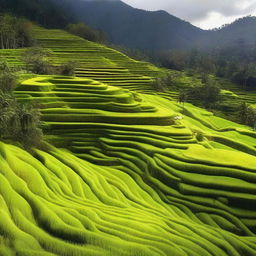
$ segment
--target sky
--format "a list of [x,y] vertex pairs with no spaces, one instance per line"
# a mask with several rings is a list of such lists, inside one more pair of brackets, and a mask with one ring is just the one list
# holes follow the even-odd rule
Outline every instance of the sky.
[[224,24],[227,24],[232,22],[238,18],[250,15],[256,16],[256,0],[124,0],[122,1],[134,7],[149,10],[165,10],[171,14],[190,22],[195,25],[204,29],[210,29],[219,27]]

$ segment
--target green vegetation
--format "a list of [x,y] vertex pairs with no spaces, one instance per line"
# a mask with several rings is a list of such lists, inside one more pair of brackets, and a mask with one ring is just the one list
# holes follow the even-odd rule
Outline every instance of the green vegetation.
[[79,62],[75,61],[67,61],[69,62],[64,63],[58,68],[58,72],[57,73],[61,74],[59,75],[74,76],[77,68],[79,68]]
[[18,102],[14,96],[13,92],[17,84],[17,75],[11,71],[7,63],[4,60],[0,65],[0,139],[5,141],[18,142],[27,149],[34,147],[39,147],[41,143],[42,137],[42,133],[39,127],[40,125],[40,113],[39,109],[35,106],[33,102]]
[[8,93],[12,92],[15,88],[17,81],[17,76],[12,72],[11,71],[9,67],[7,62],[4,60],[3,59],[1,63],[0,61],[0,91],[4,93]]
[[[242,256],[254,256],[256,252],[256,228],[255,224],[256,204],[256,132],[249,127],[220,118],[205,110],[190,104],[182,93],[190,87],[216,86],[204,83],[201,78],[174,71],[169,73],[148,63],[135,61],[116,51],[59,30],[50,30],[34,27],[33,34],[42,48],[50,50],[47,60],[56,68],[71,60],[79,60],[80,64],[75,73],[77,77],[54,75],[41,75],[22,80],[14,92],[17,102],[29,103],[37,101],[41,108],[41,126],[46,140],[51,144],[46,152],[34,148],[33,155],[15,146],[0,142],[0,213],[0,255],[34,255],[151,256]],[[27,67],[22,58],[24,51],[18,50],[1,51],[12,67]],[[242,96],[237,92],[230,92],[221,85],[217,95],[237,104]],[[154,80],[162,76],[160,83],[166,84],[165,90],[157,91],[152,87]]]
[[0,49],[13,49],[27,47],[32,45],[33,43],[33,39],[31,33],[31,28],[32,24],[29,22],[23,19],[14,17],[7,14],[5,14],[0,16]]
[[239,113],[241,120],[242,123],[250,126],[253,127],[254,131],[256,128],[256,109],[252,106],[249,105],[245,103],[243,103],[240,108],[240,112]]
[[31,72],[37,74],[50,74],[54,73],[54,68],[49,59],[50,54],[51,56],[51,52],[50,50],[38,47],[33,47],[35,48],[31,48],[25,51],[23,58],[23,60],[26,65],[26,69]]
[[94,29],[83,23],[79,23],[75,24],[69,24],[66,29],[69,33],[79,36],[85,39],[90,41],[102,43],[106,42],[106,37],[102,31],[99,31]]
[[187,72],[202,74],[204,77],[207,73],[218,77],[227,79],[239,85],[242,90],[256,90],[256,70],[255,66],[256,62],[256,54],[255,56],[256,49],[255,45],[246,46],[239,43],[235,46],[218,49],[210,52],[197,50],[173,50],[152,56],[150,61],[157,63],[166,68],[182,71],[186,70]]
[[212,106],[217,103],[218,100],[220,100],[220,89],[214,82],[214,80],[206,79],[207,80],[203,81],[202,80],[203,84],[202,86],[197,86],[189,89],[187,93],[187,97],[191,99],[193,101],[198,101],[203,104],[203,106],[207,108]]
[[74,21],[72,16],[70,14],[70,9],[66,10],[63,6],[63,4],[57,6],[54,2],[58,0],[32,0],[34,1],[26,0],[0,0],[0,13],[10,13],[15,16],[20,17],[25,17],[25,18],[43,26],[51,28],[63,28],[70,23]]

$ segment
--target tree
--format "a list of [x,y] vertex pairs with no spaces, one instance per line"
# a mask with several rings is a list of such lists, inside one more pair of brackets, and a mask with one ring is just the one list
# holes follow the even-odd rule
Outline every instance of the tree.
[[244,102],[240,105],[239,109],[238,114],[240,120],[242,124],[246,124],[247,120],[248,110],[248,104],[245,102]]
[[256,127],[256,109],[253,107],[244,102],[243,102],[239,108],[239,115],[241,123],[247,125],[251,126],[255,131]]
[[220,91],[219,87],[215,86],[217,85],[213,83],[207,83],[209,84],[205,84],[201,89],[201,98],[203,101],[205,106],[207,107],[215,103],[219,100],[220,96]]
[[13,93],[13,91],[16,85],[16,79],[14,79],[15,75],[10,71],[8,64],[3,61],[0,65],[0,139],[2,140],[15,141],[21,143],[25,148],[36,147],[40,145],[42,138],[42,132],[40,128],[40,113],[39,108],[35,104],[27,102],[28,103],[22,103],[17,101]]
[[163,92],[167,89],[165,84],[162,78],[157,78],[153,81],[152,85],[153,89],[159,92]]
[[183,105],[183,113],[184,111],[185,103],[187,99],[187,93],[183,91],[180,91],[178,98],[178,102]]
[[12,137],[17,139],[18,141],[22,143],[25,148],[35,147],[39,147],[42,139],[43,134],[41,129],[39,128],[40,126],[40,119],[41,115],[39,109],[35,104],[27,103],[18,103],[16,107],[16,110],[13,122],[14,129],[13,130]]
[[165,67],[171,69],[177,70],[180,71],[184,70],[187,66],[188,61],[189,63],[188,55],[185,51],[177,50],[171,50],[173,51],[166,52],[162,52],[159,56],[160,63]]
[[220,89],[216,84],[214,80],[209,78],[209,76],[208,76],[202,80],[202,82],[206,82],[201,86],[199,86],[191,87],[191,88],[187,90],[187,96],[192,102],[196,101],[198,102],[199,101],[203,103],[204,107],[212,107],[220,98]]
[[162,77],[159,77],[155,79],[152,85],[155,90],[158,91],[162,92],[167,90],[171,88],[175,85],[177,81],[180,77],[180,74],[177,72],[169,72],[168,74]]
[[8,93],[14,90],[15,86],[16,86],[17,76],[13,73],[12,73],[10,68],[6,60],[2,60],[1,62],[0,60],[0,91],[5,92],[3,93]]
[[251,63],[247,63],[246,65],[241,66],[241,67],[239,71],[236,75],[235,77],[235,81],[243,85],[243,89],[247,89],[248,79],[254,75],[255,75],[256,71],[255,64]]
[[2,139],[9,136],[10,130],[9,128],[12,122],[13,118],[13,117],[15,114],[15,109],[16,103],[15,98],[10,95],[11,94],[4,93],[4,92],[0,90],[0,139]]
[[13,94],[0,92],[0,139],[5,140],[12,141],[16,141],[22,144],[25,148],[36,147],[40,145],[42,138],[42,132],[40,128],[40,112],[38,108],[36,108],[34,104],[26,103],[18,103]]

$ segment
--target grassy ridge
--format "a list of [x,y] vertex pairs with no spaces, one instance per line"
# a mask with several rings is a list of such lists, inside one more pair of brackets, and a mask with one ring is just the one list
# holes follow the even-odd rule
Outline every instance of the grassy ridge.
[[[135,184],[151,195],[153,199],[169,208],[169,214],[179,215],[195,224],[187,223],[184,233],[199,230],[197,234],[207,239],[209,244],[204,251],[186,242],[184,249],[179,239],[173,241],[173,255],[222,255],[254,255],[255,217],[256,199],[255,194],[256,168],[255,151],[256,141],[256,133],[247,128],[214,116],[206,111],[188,104],[180,105],[158,96],[145,94],[137,94],[128,90],[110,86],[89,79],[43,76],[24,81],[17,90],[16,95],[21,100],[37,99],[41,104],[42,110],[43,128],[49,141],[55,145],[70,149],[75,156],[102,167],[97,168],[123,173],[132,178]],[[153,204],[143,195],[140,199],[133,199],[140,205],[140,209],[150,208]],[[156,255],[168,255],[169,250],[161,247],[160,251],[155,251]],[[221,233],[221,238],[216,240],[210,235],[217,230]],[[168,223],[168,227],[173,227],[176,232],[184,229]],[[86,182],[94,192],[96,185]],[[162,240],[166,236],[160,235],[152,235]],[[119,198],[116,203],[122,205],[124,200]],[[109,205],[115,204],[112,198],[108,200]],[[244,246],[244,240],[249,239],[249,245]],[[192,227],[195,225],[202,225],[203,229]],[[135,187],[128,185],[129,189],[137,191]],[[129,194],[126,190],[122,190],[125,196]],[[105,193],[100,193],[100,197],[105,198]],[[152,251],[144,255],[154,255]],[[204,137],[198,140],[198,134]],[[167,230],[168,235],[173,232]]]
[[[1,201],[0,239],[1,243],[0,255],[94,255],[131,255],[148,255],[152,256],[161,255],[217,255],[255,255],[255,239],[243,222],[233,216],[235,209],[230,209],[226,200],[201,199],[199,208],[196,202],[196,196],[191,195],[189,204],[184,204],[185,198],[172,188],[165,185],[158,179],[150,175],[148,177],[155,186],[154,190],[137,174],[128,174],[126,170],[110,167],[101,167],[82,160],[65,151],[53,149],[48,153],[36,150],[36,158],[19,148],[1,143],[0,148],[0,177],[1,185],[0,189]],[[166,157],[157,155],[151,161],[155,160],[159,167],[163,167]],[[241,180],[237,179],[238,187],[233,181],[234,189],[239,190]],[[248,219],[249,212],[244,211],[244,215]],[[251,157],[247,156],[248,161],[256,161]],[[190,205],[198,210],[193,212]],[[209,205],[214,202],[214,209]],[[220,205],[226,210],[218,209]],[[180,179],[184,179],[179,171]],[[188,152],[186,157],[192,157]],[[206,213],[208,209],[212,214]],[[166,177],[170,178],[170,172]]]
[[[76,73],[77,76],[89,78],[93,79],[113,85],[123,86],[127,88],[152,92],[152,78],[162,74],[164,72],[149,63],[134,60],[119,52],[102,45],[93,42],[87,41],[81,38],[70,34],[62,30],[50,30],[35,26],[33,28],[33,35],[36,40],[38,45],[45,48],[50,49],[52,53],[49,60],[56,66],[71,60],[75,60],[79,62],[80,67]],[[23,66],[22,55],[25,51],[23,48],[18,50],[0,50],[0,56],[1,56],[7,59],[11,66]]]

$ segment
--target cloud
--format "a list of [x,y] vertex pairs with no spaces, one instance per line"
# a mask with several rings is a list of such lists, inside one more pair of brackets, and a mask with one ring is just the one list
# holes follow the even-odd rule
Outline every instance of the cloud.
[[[256,14],[256,0],[156,0],[122,0],[125,2],[135,7],[150,10],[165,10],[174,15],[178,17],[186,20],[191,22],[195,24],[204,24],[206,28],[208,22],[210,27],[215,27],[219,26],[220,21],[227,22],[231,21],[237,17],[245,16],[251,14]],[[213,26],[214,19],[216,19],[216,26]]]

